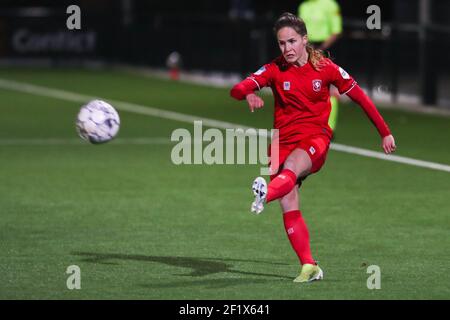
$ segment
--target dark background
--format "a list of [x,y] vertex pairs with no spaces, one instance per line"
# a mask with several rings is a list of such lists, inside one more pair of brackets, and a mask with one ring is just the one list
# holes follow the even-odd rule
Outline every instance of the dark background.
[[[286,0],[268,2],[247,0],[210,1],[204,0],[182,1],[96,0],[74,1],[8,1],[0,2],[0,59],[4,65],[45,63],[58,66],[96,61],[107,65],[120,64],[160,68],[164,68],[167,56],[174,51],[181,53],[184,70],[220,71],[245,75],[274,58],[279,53],[271,30],[274,20],[285,11],[296,13],[300,1]],[[438,0],[341,1],[340,5],[344,23],[344,31],[342,37],[331,53],[336,62],[358,78],[359,82],[371,92],[380,88],[391,94],[394,103],[400,93],[417,94],[423,104],[450,108],[450,95],[447,91],[450,84],[450,64],[445,57],[450,48],[450,1]],[[370,30],[366,28],[367,7],[374,4],[381,8],[382,30]],[[68,16],[66,9],[71,3],[81,7],[81,30],[67,30],[66,23]],[[429,12],[424,21],[421,17],[423,3],[429,6]]]

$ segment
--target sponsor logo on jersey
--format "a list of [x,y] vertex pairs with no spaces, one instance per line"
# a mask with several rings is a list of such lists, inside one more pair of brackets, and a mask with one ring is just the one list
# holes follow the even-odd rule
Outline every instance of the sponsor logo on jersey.
[[309,149],[309,152],[312,154],[310,155],[314,155],[316,151],[314,147],[312,145]]
[[316,80],[312,80],[312,85],[313,89],[315,92],[319,92],[321,89],[322,80],[318,79],[314,79]]
[[262,67],[255,72],[254,74],[256,75],[260,75],[267,70],[266,69],[264,66]]
[[289,81],[285,81],[283,84],[283,89],[286,91],[290,90],[290,83]]
[[339,66],[339,70],[341,75],[343,79],[350,79],[350,76],[349,75],[345,70],[340,67]]

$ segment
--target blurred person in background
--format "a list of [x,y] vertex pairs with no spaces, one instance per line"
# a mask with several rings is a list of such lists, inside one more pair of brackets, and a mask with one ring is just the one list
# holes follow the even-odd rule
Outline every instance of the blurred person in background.
[[[308,32],[309,43],[319,50],[325,51],[329,51],[339,38],[342,32],[342,18],[339,4],[334,0],[305,0],[298,6],[298,16],[305,22]],[[336,130],[339,104],[338,98],[339,94],[333,87],[331,98],[331,102],[332,110],[330,114],[329,123],[334,132]]]
[[300,275],[293,281],[302,283],[323,279],[323,272],[311,254],[308,229],[299,208],[299,196],[296,186],[300,187],[306,177],[319,171],[324,164],[326,158],[333,132],[327,122],[331,111],[330,96],[330,86],[334,85],[340,93],[348,96],[361,107],[377,129],[380,136],[383,150],[387,154],[395,151],[396,147],[394,138],[389,128],[371,100],[348,73],[323,55],[322,51],[315,49],[308,42],[307,30],[304,22],[293,13],[283,13],[275,23],[274,30],[281,55],[236,85],[231,90],[230,95],[237,100],[246,100],[251,112],[264,106],[264,102],[254,91],[267,86],[272,88],[274,99],[274,127],[279,132],[272,140],[272,145],[278,145],[277,154],[272,154],[270,160],[271,181],[268,185],[263,177],[256,178],[252,187],[255,199],[251,206],[251,211],[257,214],[262,212],[265,204],[279,199],[283,214],[284,226],[292,247],[300,260],[301,268]]
[[170,53],[166,60],[166,65],[169,70],[169,76],[171,80],[175,80],[175,81],[179,80],[180,75],[181,63],[182,63],[181,59],[181,55],[176,51]]

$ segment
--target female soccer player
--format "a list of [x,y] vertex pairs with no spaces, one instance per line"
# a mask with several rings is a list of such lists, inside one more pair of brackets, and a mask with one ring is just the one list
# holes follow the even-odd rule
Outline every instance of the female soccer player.
[[382,147],[386,155],[396,150],[394,137],[373,103],[365,94],[349,74],[308,44],[307,30],[303,20],[290,13],[283,13],[276,22],[274,29],[281,53],[279,57],[264,66],[244,80],[234,86],[230,92],[231,96],[239,100],[246,99],[251,112],[264,106],[264,101],[253,92],[268,85],[272,89],[275,103],[274,118],[274,128],[278,130],[277,142],[279,146],[278,161],[271,157],[271,180],[269,184],[261,177],[256,178],[252,187],[255,198],[250,210],[258,215],[263,210],[264,204],[279,199],[283,213],[284,226],[291,244],[299,259],[302,266],[300,274],[293,282],[307,282],[323,279],[323,272],[311,255],[308,230],[299,208],[299,200],[296,185],[300,186],[302,180],[309,175],[319,171],[325,162],[332,135],[332,131],[328,124],[331,107],[329,87],[332,83],[342,94],[346,94],[362,108],[376,127],[382,139]]

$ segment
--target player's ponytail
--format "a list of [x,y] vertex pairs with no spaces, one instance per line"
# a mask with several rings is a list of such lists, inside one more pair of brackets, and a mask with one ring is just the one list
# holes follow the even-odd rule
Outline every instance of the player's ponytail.
[[316,70],[320,70],[325,64],[325,60],[323,59],[325,55],[322,50],[316,49],[311,45],[309,43],[306,45],[306,49],[308,53],[308,59],[309,61],[313,66]]
[[[279,30],[285,27],[289,27],[295,30],[299,35],[303,37],[303,36],[307,35],[307,30],[306,25],[302,19],[291,13],[285,12],[279,17],[275,23],[273,28],[275,36]],[[315,69],[319,69],[324,66],[324,62],[323,58],[325,57],[323,51],[316,49],[309,44],[307,44],[306,49],[308,53],[308,59],[309,61]]]

